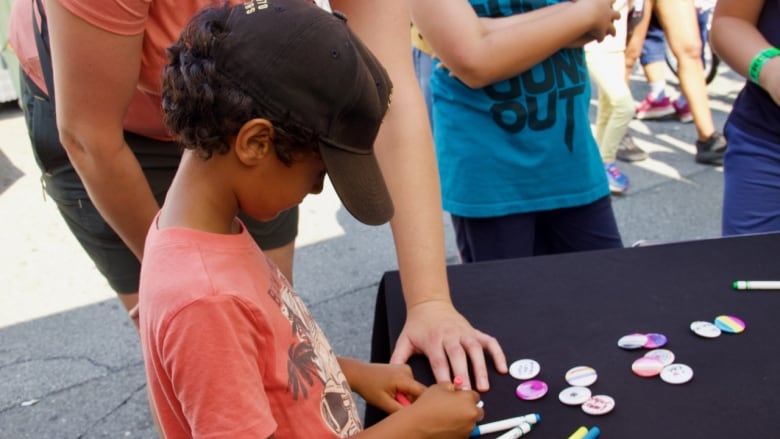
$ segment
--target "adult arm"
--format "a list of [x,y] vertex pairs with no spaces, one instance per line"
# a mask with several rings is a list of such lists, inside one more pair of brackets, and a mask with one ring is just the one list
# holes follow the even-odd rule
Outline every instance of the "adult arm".
[[332,6],[348,15],[350,26],[379,58],[390,74],[394,87],[392,103],[376,141],[376,153],[395,206],[395,214],[391,223],[407,311],[407,319],[391,359],[391,363],[403,363],[414,353],[423,353],[428,357],[437,382],[450,381],[450,368],[454,374],[469,378],[467,356],[472,364],[477,388],[484,391],[489,388],[484,350],[491,354],[497,371],[506,373],[506,362],[503,352],[495,339],[475,329],[454,307],[451,301],[445,266],[444,235],[439,184],[433,144],[424,101],[415,77],[410,53],[408,4],[402,1],[334,0]]
[[[747,78],[749,67],[754,57],[763,50],[772,46],[760,32],[757,28],[758,18],[764,4],[764,0],[720,0],[716,5],[712,22],[710,38],[712,46],[718,56],[735,71]],[[772,97],[775,102],[780,106],[780,57],[776,57],[767,61],[762,68],[759,79],[759,83]]]
[[570,46],[574,41],[578,41],[587,33],[599,40],[609,33],[614,32],[612,21],[620,15],[611,8],[612,0],[582,0],[558,6],[548,11],[543,9],[526,13],[529,17],[525,19],[511,17],[495,24],[486,26],[476,14],[468,2],[447,0],[410,0],[412,19],[436,54],[453,74],[470,87],[479,88],[516,75],[529,69],[562,48]]
[[139,164],[123,138],[123,119],[135,89],[140,69],[142,33],[135,35],[120,35],[109,33],[90,24],[71,13],[55,0],[48,0],[47,6],[53,66],[57,119],[60,139],[96,208],[140,260],[145,237],[154,215],[159,208]]

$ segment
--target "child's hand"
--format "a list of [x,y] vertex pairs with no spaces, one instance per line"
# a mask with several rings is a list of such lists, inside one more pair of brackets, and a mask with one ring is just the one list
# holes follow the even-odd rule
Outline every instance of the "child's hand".
[[425,438],[452,438],[459,437],[466,438],[476,425],[484,416],[483,408],[477,406],[479,399],[479,394],[471,390],[456,390],[451,383],[443,383],[431,386],[407,409],[410,414],[414,411],[414,417],[418,420],[420,428]]
[[370,404],[388,413],[392,413],[402,408],[402,404],[396,398],[396,393],[412,402],[425,391],[426,387],[414,379],[411,369],[408,365],[395,365],[372,363],[360,363],[358,374],[353,373],[349,380],[350,386]]
[[613,9],[614,0],[578,0],[575,5],[584,9],[583,16],[590,17],[592,25],[590,30],[587,35],[597,41],[601,41],[608,35],[616,35],[616,30],[613,21],[620,18],[620,13]]

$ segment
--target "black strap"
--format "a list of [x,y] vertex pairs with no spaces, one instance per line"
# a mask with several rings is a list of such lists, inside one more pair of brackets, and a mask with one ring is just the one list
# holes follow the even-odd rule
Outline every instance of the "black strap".
[[53,73],[51,56],[49,42],[49,36],[46,16],[44,12],[41,0],[35,0],[41,19],[40,29],[35,15],[35,7],[32,11],[32,22],[35,32],[36,44],[43,77],[46,84],[49,100],[54,106],[54,92]]

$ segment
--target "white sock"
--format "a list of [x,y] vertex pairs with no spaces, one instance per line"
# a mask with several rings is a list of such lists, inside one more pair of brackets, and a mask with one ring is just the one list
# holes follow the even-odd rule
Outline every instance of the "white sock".
[[653,100],[657,100],[665,98],[665,81],[659,81],[650,83],[650,95]]

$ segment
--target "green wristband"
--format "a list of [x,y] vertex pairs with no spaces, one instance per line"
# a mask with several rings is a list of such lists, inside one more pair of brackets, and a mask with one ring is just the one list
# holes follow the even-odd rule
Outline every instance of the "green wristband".
[[750,81],[756,84],[759,84],[759,79],[760,73],[765,63],[772,58],[780,56],[780,49],[774,47],[770,47],[759,52],[753,59],[750,64],[748,73]]

